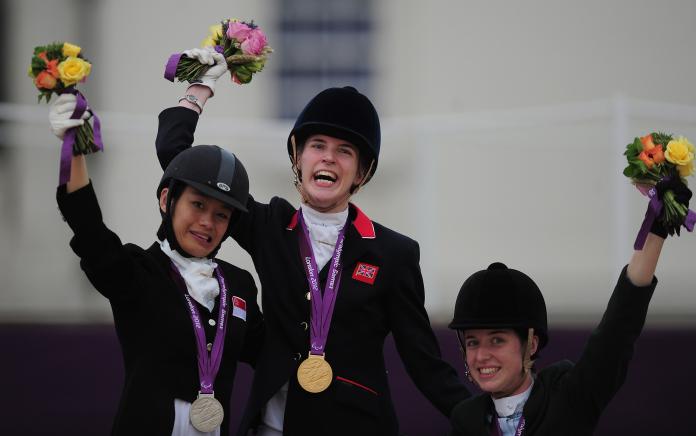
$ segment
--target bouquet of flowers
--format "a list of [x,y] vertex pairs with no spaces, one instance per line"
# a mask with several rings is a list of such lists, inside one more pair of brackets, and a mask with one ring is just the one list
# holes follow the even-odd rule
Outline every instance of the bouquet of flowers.
[[[268,56],[273,50],[267,43],[266,37],[262,30],[252,22],[246,22],[235,19],[227,19],[218,24],[210,27],[210,35],[202,42],[202,47],[210,47],[225,56],[232,79],[235,83],[242,84],[250,83],[252,76],[263,69]],[[174,78],[191,83],[204,74],[210,66],[199,63],[196,59],[192,59],[180,54],[173,54],[169,59],[165,72],[165,78],[174,82]]]
[[[49,44],[35,47],[28,72],[39,92],[38,101],[44,99],[49,103],[54,93],[58,94],[69,93],[75,95],[77,99],[77,106],[71,118],[78,119],[82,117],[88,106],[86,98],[76,89],[76,84],[85,82],[91,71],[91,64],[81,55],[81,47],[67,42],[56,42]],[[69,178],[70,159],[71,155],[87,154],[103,149],[103,145],[101,139],[99,118],[92,113],[94,121],[94,127],[86,120],[82,126],[68,130],[64,137],[61,155],[61,184]]]
[[[694,173],[694,147],[687,138],[681,136],[675,139],[672,135],[658,132],[654,132],[640,138],[636,137],[632,143],[628,144],[624,153],[628,161],[628,165],[623,172],[642,193],[651,198],[649,213],[643,227],[650,226],[654,219],[658,219],[660,223],[670,235],[679,234],[679,228],[683,225],[692,232],[696,215],[677,199],[674,192],[667,188],[659,199],[655,188],[658,183],[666,183],[679,179],[686,185],[686,178]],[[639,232],[639,237],[636,243],[636,248],[641,248],[644,240]]]

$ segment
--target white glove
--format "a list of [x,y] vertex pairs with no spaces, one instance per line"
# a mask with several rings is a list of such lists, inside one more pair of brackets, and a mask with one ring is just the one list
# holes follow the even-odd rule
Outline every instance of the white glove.
[[206,47],[204,48],[196,48],[184,51],[182,55],[195,59],[202,64],[211,65],[211,66],[202,76],[197,79],[197,84],[198,84],[208,87],[214,96],[214,92],[215,82],[223,75],[227,72],[228,68],[226,60],[224,56],[216,51],[211,47]]
[[51,104],[49,114],[49,119],[53,133],[62,140],[65,134],[68,129],[84,125],[85,120],[91,118],[91,113],[88,108],[83,114],[81,119],[71,119],[77,104],[76,96],[71,94],[62,94]]

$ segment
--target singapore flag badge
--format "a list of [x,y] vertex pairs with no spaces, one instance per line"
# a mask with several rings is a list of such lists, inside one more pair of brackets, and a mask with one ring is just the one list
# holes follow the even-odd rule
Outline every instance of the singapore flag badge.
[[233,308],[232,315],[245,321],[246,321],[246,301],[239,297],[233,295],[232,300]]

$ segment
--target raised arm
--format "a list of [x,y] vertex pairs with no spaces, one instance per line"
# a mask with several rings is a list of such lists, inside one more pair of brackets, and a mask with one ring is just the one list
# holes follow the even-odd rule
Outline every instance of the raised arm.
[[[132,284],[134,280],[132,259],[116,234],[107,228],[103,222],[101,211],[94,191],[89,179],[85,155],[78,155],[71,158],[70,178],[67,183],[59,186],[57,190],[57,202],[62,215],[74,233],[70,243],[73,250],[81,259],[81,266],[97,290],[109,299],[128,299],[134,297]],[[76,107],[76,98],[68,93],[60,96],[52,105],[49,117],[51,128],[58,138],[62,139],[68,129],[79,127],[84,123],[84,119],[70,119]]]
[[[571,402],[576,401],[586,404],[593,404],[596,416],[589,417],[596,420],[601,412],[625,381],[628,367],[633,354],[634,345],[642,330],[646,317],[649,304],[657,283],[654,275],[667,232],[657,220],[647,237],[643,249],[634,251],[629,263],[620,276],[601,321],[590,337],[583,353],[577,364],[566,381]],[[685,185],[680,184],[684,191],[681,201],[688,204],[691,193]]]
[[[88,108],[79,119],[75,119],[71,118],[77,105],[77,100],[75,95],[71,94],[62,94],[52,103],[49,113],[49,120],[51,129],[56,136],[62,140],[69,129],[82,126],[86,120],[92,115]],[[84,155],[72,156],[70,179],[67,184],[67,192],[71,193],[85,186],[89,183],[89,178],[85,159]]]
[[640,287],[648,286],[652,282],[659,258],[665,239],[655,234],[650,233],[642,250],[635,250],[627,267],[627,277],[633,285]]
[[156,148],[158,159],[163,171],[172,159],[182,151],[192,146],[194,138],[194,134],[199,116],[202,112],[207,100],[214,96],[215,82],[228,71],[227,63],[221,54],[209,49],[193,49],[183,52],[187,57],[196,59],[203,64],[212,65],[201,78],[199,82],[190,85],[183,96],[179,100],[178,106],[166,109],[159,114],[159,126],[156,141]]

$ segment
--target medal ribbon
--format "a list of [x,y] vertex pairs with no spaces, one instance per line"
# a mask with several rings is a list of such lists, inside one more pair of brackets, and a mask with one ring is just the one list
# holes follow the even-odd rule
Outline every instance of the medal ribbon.
[[[492,418],[492,436],[501,436],[501,431],[499,426],[498,421],[497,415],[494,414]],[[525,427],[525,420],[524,416],[522,416],[514,434],[516,436],[520,436],[523,434]]]
[[298,215],[298,221],[302,230],[299,240],[299,247],[311,293],[311,302],[310,355],[323,355],[327,339],[339,286],[341,278],[341,263],[340,258],[343,250],[344,236],[347,224],[343,226],[338,235],[334,252],[330,261],[330,266],[323,296],[320,291],[317,265],[312,249],[308,230],[303,217],[301,209]]
[[207,349],[205,332],[198,309],[189,294],[184,281],[175,265],[172,263],[172,274],[182,289],[187,302],[195,334],[197,345],[198,368],[200,384],[200,392],[207,394],[213,393],[213,384],[219,369],[223,352],[227,321],[229,313],[228,309],[227,288],[224,278],[217,267],[214,271],[220,287],[220,304],[216,334],[210,354]]

